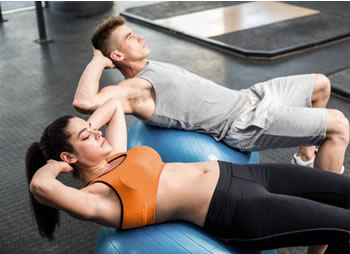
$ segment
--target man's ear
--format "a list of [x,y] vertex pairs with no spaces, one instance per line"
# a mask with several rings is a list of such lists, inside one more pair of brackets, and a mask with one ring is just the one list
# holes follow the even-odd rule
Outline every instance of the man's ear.
[[117,50],[115,50],[111,52],[109,56],[113,61],[118,62],[123,61],[125,58],[123,54],[119,51]]
[[60,158],[65,162],[69,164],[71,164],[76,163],[77,159],[75,156],[67,152],[63,152],[60,154]]

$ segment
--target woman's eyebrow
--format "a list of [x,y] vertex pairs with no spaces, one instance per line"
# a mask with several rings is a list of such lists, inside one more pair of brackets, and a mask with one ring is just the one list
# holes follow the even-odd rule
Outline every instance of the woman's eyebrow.
[[[82,132],[83,132],[88,129],[86,128],[84,128],[79,132],[77,138],[78,136],[78,139]],[[89,122],[89,128],[91,128],[91,122]]]
[[78,134],[78,136],[77,134],[78,139],[81,134],[83,132],[87,130],[87,128],[83,128]]

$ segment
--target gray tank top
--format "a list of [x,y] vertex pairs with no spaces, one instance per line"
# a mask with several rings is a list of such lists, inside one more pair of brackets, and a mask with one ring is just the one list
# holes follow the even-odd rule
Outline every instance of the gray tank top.
[[135,76],[146,80],[151,83],[155,90],[156,100],[155,112],[151,118],[142,122],[150,125],[169,128],[192,130],[205,133],[212,136],[218,141],[223,139],[233,122],[244,109],[249,97],[247,94],[237,90],[232,90],[216,84],[211,81],[189,72],[182,68],[171,64],[154,61],[148,61],[147,66]]

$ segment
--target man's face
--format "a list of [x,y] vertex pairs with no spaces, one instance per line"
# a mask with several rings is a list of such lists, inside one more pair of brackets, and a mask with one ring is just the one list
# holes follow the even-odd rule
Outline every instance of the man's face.
[[112,33],[112,42],[114,47],[124,55],[126,61],[130,61],[141,60],[145,59],[150,53],[150,50],[145,43],[142,36],[133,33],[133,32],[128,26],[122,25],[115,29]]

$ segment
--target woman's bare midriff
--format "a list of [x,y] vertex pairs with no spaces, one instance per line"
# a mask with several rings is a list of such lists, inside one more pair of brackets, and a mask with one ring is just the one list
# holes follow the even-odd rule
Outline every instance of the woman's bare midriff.
[[189,163],[167,163],[161,174],[158,187],[156,206],[156,223],[174,220],[182,220],[191,222],[199,226],[203,226],[207,213],[212,196],[219,178],[219,166],[217,161],[207,161],[209,162]]

